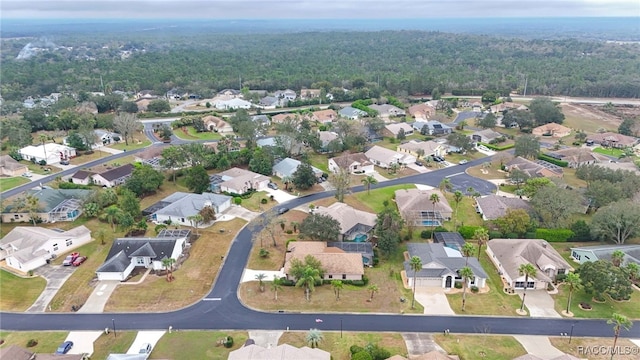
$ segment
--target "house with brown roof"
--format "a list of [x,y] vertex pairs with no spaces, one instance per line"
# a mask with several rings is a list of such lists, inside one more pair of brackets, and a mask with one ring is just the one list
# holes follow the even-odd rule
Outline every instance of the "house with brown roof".
[[162,160],[162,152],[167,146],[150,146],[145,149],[141,152],[137,153],[134,158],[135,161],[140,163],[149,165],[156,169],[161,168],[160,163],[161,158]]
[[414,128],[410,125],[406,123],[403,122],[399,123],[392,123],[388,124],[382,129],[382,135],[396,138],[400,132],[402,130],[406,136],[412,135],[414,132]]
[[633,147],[637,143],[639,139],[634,137],[629,136],[611,132],[604,132],[606,133],[601,133],[590,135],[587,137],[586,141],[606,147],[622,148],[629,147]]
[[310,89],[302,88],[300,92],[300,98],[303,100],[307,100],[311,99],[320,98],[321,96],[321,89]]
[[476,198],[476,207],[477,211],[485,221],[498,219],[506,215],[508,210],[513,210],[520,209],[528,211],[532,209],[529,203],[523,199],[511,197],[506,197],[492,194],[478,198]]
[[28,172],[28,167],[25,165],[20,163],[8,155],[2,155],[0,158],[0,175],[4,176],[13,177],[20,176]]
[[432,156],[430,155],[441,156],[446,153],[446,147],[441,144],[431,140],[429,141],[420,141],[412,140],[406,143],[398,145],[397,150],[399,152],[411,154],[417,158],[419,157],[419,152],[423,152],[423,156]]
[[340,223],[340,236],[339,240],[344,241],[350,241],[363,242],[367,241],[369,234],[376,224],[377,218],[376,214],[358,210],[344,203],[337,202],[327,207],[319,206],[314,209],[314,213],[331,217]]
[[525,289],[525,276],[519,272],[519,267],[524,264],[532,264],[537,271],[535,277],[529,277],[526,287],[529,289],[542,290],[546,290],[549,284],[552,284],[558,274],[567,274],[572,268],[570,264],[551,246],[545,240],[537,239],[492,239],[487,244],[486,252],[506,284],[508,290],[521,289]]
[[269,177],[248,170],[237,168],[232,168],[217,174],[222,181],[217,184],[217,186],[220,192],[225,192],[239,194],[247,193],[251,189],[258,191],[266,189],[270,181]]
[[405,110],[393,105],[389,104],[383,104],[381,105],[374,104],[367,106],[370,108],[378,112],[379,115],[383,117],[404,117],[406,114]]
[[101,173],[96,174],[92,175],[92,182],[97,185],[109,188],[117,186],[124,183],[132,174],[135,167],[131,164],[126,164],[121,166],[110,169]]
[[311,118],[312,121],[316,121],[322,124],[333,123],[331,122],[337,121],[338,117],[338,115],[334,110],[330,109],[325,109],[327,110],[321,110],[313,112]]
[[405,165],[416,162],[415,156],[406,153],[402,153],[398,152],[382,147],[375,145],[365,153],[365,156],[374,164],[382,168],[388,168],[394,164]]
[[333,141],[338,139],[339,137],[337,133],[330,131],[318,131],[318,137],[320,141],[321,145],[321,148],[326,151],[328,149],[328,145]]
[[210,131],[224,134],[225,133],[232,133],[233,131],[232,126],[221,118],[214,116],[210,115],[203,118],[202,119],[205,127]]
[[360,152],[360,153],[347,154],[335,157],[328,160],[328,168],[331,172],[336,173],[341,169],[345,170],[352,174],[372,173],[374,170],[374,166],[372,162],[370,162],[365,154]]
[[[438,189],[424,190],[415,189],[403,189],[395,191],[395,198],[398,209],[405,222],[410,223],[416,226],[439,226],[443,225],[444,221],[450,221],[452,214],[452,209],[444,195]],[[433,204],[430,197],[434,194],[438,195],[439,199],[437,203]]]
[[602,162],[608,162],[609,158],[601,154],[593,152],[588,148],[567,148],[565,149],[555,150],[547,154],[548,155],[561,160],[567,162],[569,168],[576,168],[580,166],[599,163]]
[[362,257],[359,253],[348,253],[341,249],[336,247],[328,247],[326,242],[312,241],[293,241],[289,243],[285,259],[284,272],[288,280],[295,280],[290,273],[292,260],[296,259],[303,262],[306,256],[310,255],[317,259],[322,264],[323,274],[323,280],[362,280],[364,273],[364,267]]
[[414,118],[418,120],[426,120],[436,115],[436,111],[435,107],[425,103],[414,105],[408,108],[408,113]]
[[553,123],[548,123],[537,127],[532,129],[532,134],[536,136],[549,136],[557,138],[561,138],[570,135],[571,129],[565,126],[551,122]]
[[299,114],[289,113],[280,113],[282,114],[273,115],[271,118],[271,122],[274,123],[283,123],[286,119],[293,120],[300,119],[300,115]]
[[519,156],[513,159],[506,164],[505,165],[506,170],[510,171],[513,169],[517,169],[524,172],[530,177],[562,177],[563,173],[562,168],[560,167],[542,160],[532,161],[525,158]]
[[92,182],[92,177],[95,173],[88,171],[84,170],[81,170],[74,173],[70,179],[72,183],[80,185],[90,185]]
[[523,110],[528,111],[529,109],[528,107],[522,104],[515,103],[511,102],[504,102],[490,107],[490,112],[495,113],[503,112],[507,110]]

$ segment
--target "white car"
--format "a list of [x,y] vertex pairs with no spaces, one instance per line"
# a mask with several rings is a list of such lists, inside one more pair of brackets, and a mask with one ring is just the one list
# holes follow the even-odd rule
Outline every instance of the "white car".
[[32,174],[30,172],[26,172],[22,174],[23,177],[30,178],[32,177]]
[[469,162],[467,161],[469,160],[464,159],[459,161],[459,165],[463,165]]
[[139,354],[147,354],[151,353],[152,349],[152,345],[149,343],[144,343],[140,349],[139,352]]

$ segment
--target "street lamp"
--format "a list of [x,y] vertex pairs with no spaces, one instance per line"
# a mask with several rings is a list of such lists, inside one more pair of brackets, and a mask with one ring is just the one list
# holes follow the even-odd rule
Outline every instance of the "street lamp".
[[118,337],[117,336],[116,332],[115,319],[112,318],[113,330],[114,334],[114,338]]
[[571,343],[573,331],[574,329],[575,324],[574,322],[571,326],[571,328],[569,338],[569,344]]

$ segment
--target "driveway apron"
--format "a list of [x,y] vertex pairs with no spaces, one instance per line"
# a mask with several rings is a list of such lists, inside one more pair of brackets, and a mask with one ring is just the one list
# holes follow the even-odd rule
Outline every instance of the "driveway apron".
[[552,359],[565,354],[553,346],[551,344],[548,337],[544,336],[522,335],[514,335],[514,338],[523,345],[523,346],[528,353],[539,357],[545,360]]
[[32,306],[25,311],[27,312],[42,312],[46,311],[48,305],[61,287],[74,271],[75,267],[66,267],[59,265],[45,265],[35,270],[34,269],[34,274],[38,275],[46,279],[47,284],[44,290],[36,300]]
[[113,281],[99,281],[96,285],[95,289],[89,297],[86,302],[78,311],[80,313],[99,313],[103,312],[106,303],[113,292],[120,282],[115,280]]
[[[546,291],[542,290],[530,290],[526,292],[525,306],[529,309],[530,317],[555,318],[563,318],[560,314],[555,311],[553,298]],[[523,291],[517,291],[518,296],[522,299]]]

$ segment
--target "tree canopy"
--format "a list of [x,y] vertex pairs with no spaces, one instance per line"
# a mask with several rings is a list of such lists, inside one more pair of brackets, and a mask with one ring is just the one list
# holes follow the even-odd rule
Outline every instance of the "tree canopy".
[[302,237],[317,241],[338,241],[340,234],[340,223],[333,218],[327,215],[312,213],[304,219],[300,225],[300,234]]

